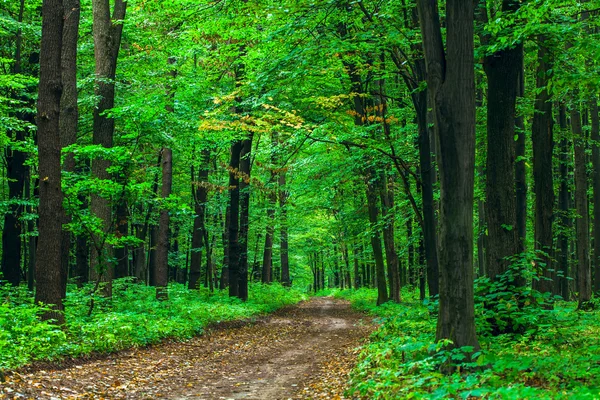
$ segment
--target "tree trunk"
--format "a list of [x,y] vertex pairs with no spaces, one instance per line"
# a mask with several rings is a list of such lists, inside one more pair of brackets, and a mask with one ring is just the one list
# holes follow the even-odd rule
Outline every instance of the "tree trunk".
[[239,263],[238,294],[239,298],[245,301],[248,299],[248,241],[249,219],[250,195],[251,154],[253,134],[251,132],[248,137],[243,140],[240,155],[240,171],[241,177],[240,186],[240,215],[239,238],[239,249],[240,259]]
[[592,163],[593,209],[593,239],[594,245],[592,263],[592,272],[594,284],[593,289],[594,293],[600,293],[600,146],[600,125],[597,98],[594,97],[590,102],[591,124],[592,156]]
[[289,266],[288,241],[288,228],[287,205],[287,201],[289,194],[286,188],[286,170],[279,172],[279,196],[280,218],[280,248],[281,270],[281,283],[285,286],[290,286],[291,282]]
[[557,285],[558,285],[557,292],[562,296],[564,300],[569,300],[569,236],[568,232],[572,227],[572,220],[569,216],[570,203],[571,201],[569,167],[571,163],[572,152],[567,137],[569,134],[567,124],[566,107],[562,103],[559,108],[559,121],[561,133],[559,164],[560,180],[559,199],[560,221],[561,227],[558,239],[559,250],[558,263],[559,275]]
[[399,265],[394,241],[395,233],[394,197],[393,188],[389,188],[388,181],[382,185],[380,194],[382,207],[381,208],[384,220],[383,235],[387,266],[387,272],[390,289],[390,295],[393,301],[399,303],[401,299],[400,298]]
[[534,191],[535,195],[535,248],[538,253],[539,260],[538,267],[540,280],[534,281],[534,288],[544,293],[552,291],[551,272],[552,268],[550,254],[553,242],[552,226],[554,197],[552,156],[553,152],[553,124],[551,99],[547,87],[549,80],[547,71],[551,69],[552,65],[549,60],[550,55],[544,44],[545,36],[539,36],[538,65],[536,73],[536,86],[539,92],[535,99],[532,129],[533,163]]
[[[508,271],[515,255],[519,253],[519,241],[517,227],[515,187],[515,147],[514,143],[515,131],[516,101],[521,73],[523,52],[522,44],[511,48],[498,51],[484,58],[484,69],[488,79],[487,98],[487,141],[486,176],[486,206],[487,238],[486,258],[487,274],[493,282]],[[503,4],[503,11],[513,11],[515,3],[505,0]],[[526,282],[515,275],[511,283],[520,286]]]
[[576,245],[578,269],[577,280],[577,287],[579,294],[578,300],[579,308],[588,308],[591,297],[591,275],[589,253],[589,222],[587,188],[588,189],[586,168],[585,139],[582,128],[581,116],[576,103],[570,113],[572,131],[574,140],[575,176],[575,207],[577,215],[576,224]]
[[61,249],[63,216],[61,178],[61,154],[59,126],[60,102],[62,92],[61,75],[61,57],[64,14],[61,0],[44,0],[42,7],[42,36],[40,56],[40,74],[37,109],[39,172],[40,179],[39,190],[39,235],[36,259],[36,276],[37,286],[35,302],[52,305],[51,311],[44,313],[43,319],[53,319],[60,324],[64,323],[62,296],[62,284]]
[[166,205],[166,201],[171,194],[172,188],[172,150],[168,148],[164,148],[162,152],[162,181],[161,196],[164,202],[160,211],[158,233],[158,239],[156,251],[156,269],[155,274],[156,296],[157,300],[166,300],[168,297],[167,285],[168,287],[168,278],[169,230],[170,216]]
[[378,294],[377,301],[377,305],[380,305],[388,301],[388,296],[385,275],[385,270],[381,240],[378,224],[379,214],[379,210],[377,204],[377,182],[373,182],[375,173],[372,169],[367,176],[366,192],[371,233],[370,232],[371,242],[376,267],[377,285]]
[[271,283],[272,267],[273,239],[274,234],[275,212],[276,194],[270,191],[267,195],[268,200],[267,211],[267,223],[265,237],[265,242],[263,254],[262,271],[262,283]]
[[240,160],[240,155],[242,147],[241,141],[235,140],[231,146],[231,157],[229,167],[229,219],[227,227],[228,236],[229,260],[228,271],[229,279],[229,297],[239,297],[239,263],[240,259],[238,237],[239,239],[239,214],[240,198],[239,177],[238,179]]
[[441,199],[440,203],[440,246],[439,250],[440,292],[439,314],[436,339],[451,339],[453,347],[471,346],[476,352],[479,347],[475,329],[473,289],[473,210],[475,139],[475,98],[473,42],[473,2],[458,0],[448,0],[446,7],[447,47],[444,52],[437,2],[417,0],[426,63],[429,98],[433,99],[434,127],[436,135],[440,176]]
[[[194,199],[194,204],[196,216],[193,224],[192,243],[192,247],[189,282],[189,289],[197,289],[199,286],[199,282],[201,274],[202,249],[204,244],[204,250],[208,252],[208,247],[205,238],[206,229],[205,225],[206,213],[206,205],[208,193],[208,184],[210,153],[210,148],[202,149],[198,175],[198,181],[195,186]],[[209,266],[207,262],[207,277],[210,277]]]

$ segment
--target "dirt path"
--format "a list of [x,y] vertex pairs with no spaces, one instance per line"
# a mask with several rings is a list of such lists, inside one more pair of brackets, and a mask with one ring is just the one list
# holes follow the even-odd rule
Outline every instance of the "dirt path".
[[172,343],[149,348],[118,353],[102,360],[87,362],[67,368],[9,375],[6,382],[0,384],[0,399],[26,398],[45,399],[294,399],[342,399],[348,372],[355,362],[356,348],[373,328],[366,317],[351,310],[347,302],[328,298],[314,298],[295,307],[280,311],[254,324],[215,330],[208,334],[185,343]]

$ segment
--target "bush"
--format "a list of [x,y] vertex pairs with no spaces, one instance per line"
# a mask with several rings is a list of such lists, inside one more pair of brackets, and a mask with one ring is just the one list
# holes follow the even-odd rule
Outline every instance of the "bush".
[[47,322],[40,321],[38,316],[45,308],[33,304],[33,297],[23,288],[0,288],[1,301],[0,307],[0,371],[19,367],[37,360],[58,360],[63,357],[75,357],[95,352],[111,352],[131,347],[148,345],[166,339],[185,340],[201,333],[207,325],[230,320],[244,319],[274,311],[287,305],[294,304],[306,298],[300,291],[275,284],[269,285],[251,284],[249,290],[249,300],[245,303],[235,298],[229,298],[223,290],[212,294],[203,288],[197,291],[190,291],[182,285],[174,284],[169,286],[169,299],[165,301],[156,301],[154,288],[136,284],[127,279],[114,281],[114,296],[111,303],[104,299],[97,301],[97,307],[91,316],[87,317],[90,287],[80,290],[70,287],[65,304],[67,323],[62,329]]

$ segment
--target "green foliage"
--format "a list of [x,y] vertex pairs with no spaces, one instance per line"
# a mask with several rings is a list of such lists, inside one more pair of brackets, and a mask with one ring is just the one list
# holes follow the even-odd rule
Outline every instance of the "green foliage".
[[181,285],[174,284],[169,287],[169,300],[158,302],[155,298],[155,289],[134,283],[126,279],[115,281],[115,294],[110,305],[105,299],[100,301],[99,311],[86,318],[89,298],[89,288],[78,290],[70,288],[66,304],[66,324],[62,329],[47,322],[40,321],[38,315],[47,308],[34,305],[31,296],[23,288],[11,289],[0,287],[0,355],[0,370],[15,368],[39,360],[58,360],[63,357],[74,357],[97,352],[111,352],[127,348],[152,344],[167,338],[185,340],[202,333],[207,325],[227,321],[251,318],[303,300],[306,296],[297,290],[285,288],[278,284],[268,285],[255,284],[250,286],[250,300],[244,303],[235,298],[229,298],[225,292],[210,293],[206,290],[190,291]]
[[[535,331],[528,330],[523,334],[506,334],[495,337],[479,336],[482,350],[473,354],[471,360],[465,355],[473,349],[444,350],[444,343],[435,343],[435,320],[426,304],[421,304],[409,293],[403,293],[404,302],[400,304],[387,303],[375,308],[376,290],[362,289],[358,291],[343,291],[335,294],[351,301],[355,308],[369,312],[380,324],[361,353],[359,362],[351,374],[350,392],[371,399],[424,398],[430,399],[479,397],[511,399],[515,398],[548,399],[597,398],[600,394],[600,321],[598,313],[580,313],[575,310],[576,304],[559,302],[553,311],[532,313],[537,317]],[[446,374],[440,372],[440,366],[449,362],[454,366],[454,373]],[[486,315],[479,313],[477,319],[481,331]]]

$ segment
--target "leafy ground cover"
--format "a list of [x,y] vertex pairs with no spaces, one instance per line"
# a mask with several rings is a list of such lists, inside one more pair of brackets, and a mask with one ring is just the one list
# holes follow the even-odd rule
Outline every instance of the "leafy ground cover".
[[[371,399],[420,398],[436,399],[449,398],[551,399],[600,398],[600,317],[598,312],[578,312],[574,303],[558,302],[552,311],[539,307],[535,313],[528,309],[528,328],[519,333],[491,336],[489,326],[489,320],[482,299],[478,299],[477,310],[478,333],[482,349],[475,354],[471,362],[467,362],[464,353],[459,350],[452,352],[441,350],[441,345],[434,344],[437,303],[421,303],[412,292],[404,292],[402,304],[387,303],[375,308],[376,290],[363,289],[356,291],[337,291],[335,296],[350,300],[354,308],[370,313],[378,318],[380,326],[372,335],[351,375],[350,392]],[[439,368],[449,361],[453,364],[454,374],[443,374]]]
[[123,280],[117,280],[111,304],[99,302],[91,316],[87,316],[90,288],[68,290],[66,304],[66,325],[61,328],[39,320],[38,316],[42,308],[33,304],[32,295],[22,288],[12,289],[0,288],[0,371],[19,367],[35,361],[52,361],[67,357],[77,357],[96,352],[112,352],[132,347],[149,345],[165,339],[185,340],[199,334],[210,324],[226,321],[245,319],[274,311],[284,306],[297,303],[307,297],[303,293],[294,289],[285,288],[278,284],[267,285],[253,284],[250,288],[250,300],[244,303],[236,298],[229,298],[225,292],[210,293],[206,290],[190,291],[181,285],[174,284],[169,287],[169,300],[160,302],[155,299],[155,289]]

